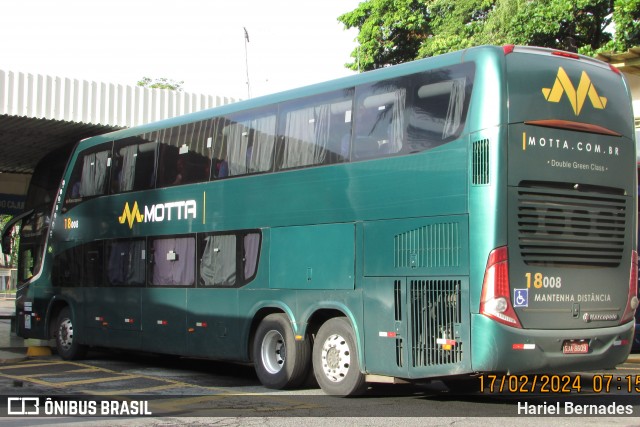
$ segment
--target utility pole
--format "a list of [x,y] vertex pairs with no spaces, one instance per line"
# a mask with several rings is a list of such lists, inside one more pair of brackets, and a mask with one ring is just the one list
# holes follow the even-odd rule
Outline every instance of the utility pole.
[[248,47],[247,47],[249,40],[249,36],[246,27],[243,27],[244,31],[245,40],[244,45],[245,43],[245,57],[246,75],[246,79],[247,89],[248,99],[252,98],[251,97],[250,86],[249,74],[248,63]]

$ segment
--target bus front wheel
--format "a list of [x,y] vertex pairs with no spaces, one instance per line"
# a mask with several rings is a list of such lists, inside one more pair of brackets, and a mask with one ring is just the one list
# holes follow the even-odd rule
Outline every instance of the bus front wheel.
[[266,387],[276,389],[283,389],[299,387],[307,378],[310,367],[310,347],[309,340],[297,341],[287,316],[281,313],[276,313],[266,316],[261,322],[256,331],[253,346],[253,356],[255,371],[262,384]]
[[314,341],[313,356],[313,367],[316,379],[323,391],[330,395],[343,396],[352,396],[362,394],[366,389],[365,377],[360,371],[355,337],[351,326],[345,317],[337,317],[329,320],[321,326]]
[[60,312],[58,316],[55,336],[56,340],[56,346],[58,354],[65,360],[72,360],[84,358],[87,349],[84,345],[80,345],[77,341],[77,337],[74,336],[74,322],[69,307],[65,307]]

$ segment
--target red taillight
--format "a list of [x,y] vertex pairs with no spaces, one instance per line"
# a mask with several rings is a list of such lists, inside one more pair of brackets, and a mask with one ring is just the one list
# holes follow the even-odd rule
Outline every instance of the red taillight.
[[578,55],[574,53],[563,51],[553,51],[552,54],[556,56],[559,56],[567,58],[576,59],[580,59],[579,55]]
[[503,46],[503,51],[505,55],[507,55],[513,52],[515,48],[515,45],[511,44],[509,44]]
[[620,321],[620,325],[626,323],[630,321],[634,318],[635,311],[638,305],[638,253],[634,250],[632,253],[632,258],[631,263],[630,274],[629,291],[627,304],[624,312]]
[[616,74],[620,75],[622,74],[619,68],[618,68],[611,64],[609,64],[611,70],[615,72]]
[[508,260],[508,254],[507,247],[501,247],[494,250],[490,253],[485,272],[480,303],[480,313],[506,325],[518,328],[522,327],[511,303],[510,294]]

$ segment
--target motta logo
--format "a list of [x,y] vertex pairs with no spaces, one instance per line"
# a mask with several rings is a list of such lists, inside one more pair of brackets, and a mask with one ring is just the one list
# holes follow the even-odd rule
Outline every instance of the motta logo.
[[549,88],[542,88],[542,93],[547,101],[557,103],[561,101],[563,94],[566,94],[569,101],[576,116],[580,114],[587,98],[588,98],[595,109],[605,109],[607,102],[607,98],[601,96],[597,93],[596,89],[587,73],[584,70],[581,75],[577,90],[573,84],[565,70],[561,67],[559,67],[553,87]]
[[126,202],[121,216],[118,219],[119,223],[122,224],[128,223],[130,230],[133,226],[134,222],[143,222],[143,217],[140,212],[138,206],[137,201],[134,201],[133,207],[134,208],[130,209],[128,202]]
[[126,202],[121,215],[117,218],[120,224],[127,224],[131,230],[135,223],[148,222],[158,222],[178,220],[196,219],[197,205],[195,200],[185,200],[149,205],[144,205],[144,213],[143,215],[136,200],[134,201],[132,207]]

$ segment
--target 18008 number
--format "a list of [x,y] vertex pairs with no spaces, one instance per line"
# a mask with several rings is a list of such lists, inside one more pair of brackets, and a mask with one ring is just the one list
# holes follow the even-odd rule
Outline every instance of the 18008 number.
[[531,288],[532,286],[537,289],[544,288],[561,288],[562,284],[562,280],[560,276],[546,276],[539,272],[535,273],[528,272],[525,273],[525,277],[527,285],[527,288]]

